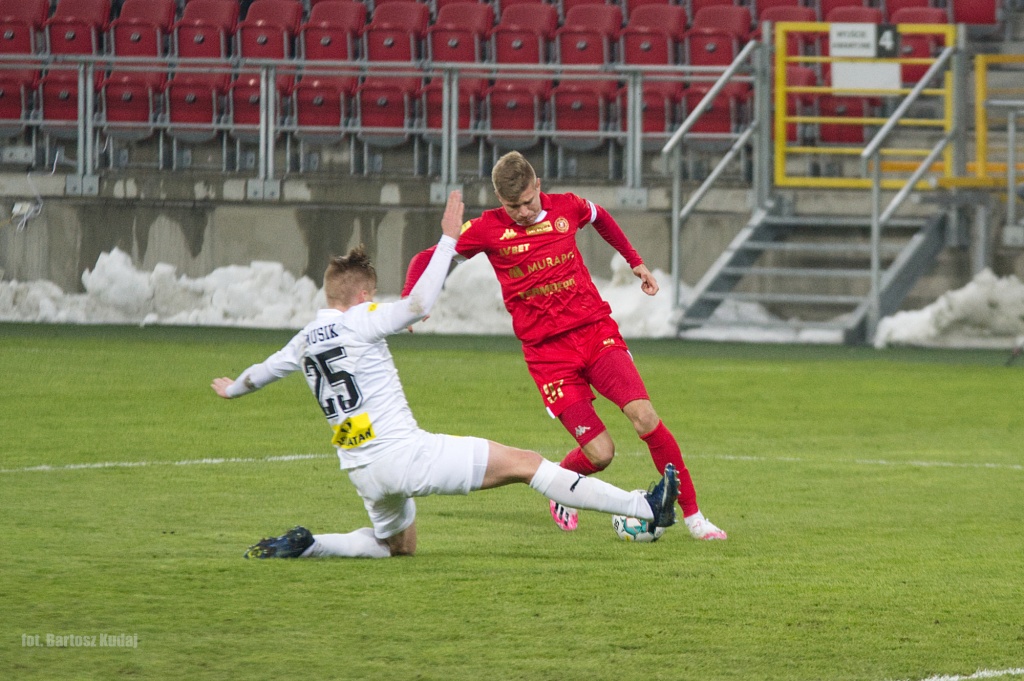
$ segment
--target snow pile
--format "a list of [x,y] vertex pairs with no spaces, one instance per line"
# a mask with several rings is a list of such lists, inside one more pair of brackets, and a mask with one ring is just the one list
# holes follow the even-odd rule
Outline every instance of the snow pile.
[[94,324],[153,324],[239,326],[269,328],[302,328],[325,302],[322,294],[309,278],[295,279],[280,263],[254,262],[248,267],[235,266],[220,268],[203,278],[178,277],[173,266],[161,263],[150,273],[137,270],[126,253],[116,249],[100,255],[94,269],[83,273],[82,280],[86,293],[66,294],[52,282],[0,282],[0,320],[13,321]]
[[[66,294],[52,282],[41,281],[25,283],[0,281],[0,321],[96,324],[144,324],[232,326],[297,329],[308,323],[325,303],[323,293],[309,277],[294,278],[280,263],[262,262],[219,268],[201,279],[177,275],[173,266],[159,263],[151,272],[138,271],[127,254],[117,249],[100,256],[94,269],[83,274],[84,294]],[[999,279],[987,269],[961,290],[948,292],[923,310],[898,313],[881,321],[874,342],[879,349],[891,344],[944,345],[951,347],[1008,347],[1015,335],[1024,344],[1024,284],[1014,276]],[[486,257],[478,256],[455,266],[429,319],[417,326],[418,333],[512,335],[511,319],[503,304],[497,280]],[[654,297],[645,295],[623,257],[614,255],[611,280],[594,278],[598,289],[612,307],[614,316],[626,338],[664,338],[676,336],[677,313],[672,310],[671,276],[660,270],[652,272],[663,289]],[[681,333],[685,338],[766,342],[842,343],[839,332],[791,329],[771,330],[756,326],[773,320],[761,305],[727,301],[718,307],[712,319],[731,323],[725,330],[695,329]],[[680,291],[681,302],[686,305],[693,297],[692,289],[683,285]]]
[[933,303],[919,310],[899,312],[880,321],[874,340],[875,347],[882,348],[891,344],[916,345],[943,345],[951,347],[1007,347],[1007,338],[1024,335],[1024,284],[1015,275],[999,278],[986,268],[963,288],[945,293]]

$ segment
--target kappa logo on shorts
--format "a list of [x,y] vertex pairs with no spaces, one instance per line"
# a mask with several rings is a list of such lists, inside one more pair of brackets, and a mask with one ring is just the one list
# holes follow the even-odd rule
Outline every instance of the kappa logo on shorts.
[[581,437],[592,428],[587,426],[580,425],[575,428],[574,434],[577,439]]
[[603,345],[607,347],[608,346],[616,345],[615,344],[616,342],[614,338],[608,338],[603,341]]

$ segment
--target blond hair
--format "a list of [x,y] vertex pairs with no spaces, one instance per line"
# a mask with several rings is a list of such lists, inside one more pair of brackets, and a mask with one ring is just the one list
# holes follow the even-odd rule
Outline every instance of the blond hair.
[[362,291],[371,291],[376,288],[377,275],[363,244],[349,250],[348,256],[333,256],[325,270],[323,285],[328,304],[332,306],[340,305],[348,307],[356,303],[358,294]]
[[500,157],[492,169],[491,177],[494,190],[500,199],[508,201],[515,201],[536,181],[537,177],[533,167],[519,151],[511,151]]

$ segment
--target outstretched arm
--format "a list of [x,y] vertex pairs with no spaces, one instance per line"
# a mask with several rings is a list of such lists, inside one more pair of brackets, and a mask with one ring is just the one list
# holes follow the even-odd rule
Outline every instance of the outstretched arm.
[[596,231],[618,252],[624,257],[634,273],[641,281],[641,290],[646,294],[652,296],[658,292],[659,287],[654,277],[643,263],[642,259],[632,245],[621,228],[610,214],[602,207],[594,204],[596,216],[592,223]]
[[373,336],[380,337],[394,333],[427,316],[439,296],[450,265],[461,230],[464,208],[460,192],[454,190],[449,196],[445,211],[441,221],[442,235],[437,245],[429,249],[429,260],[415,284],[410,289],[407,296],[396,302],[378,305],[378,313],[373,318]]
[[229,399],[241,396],[257,390],[274,381],[287,375],[298,368],[297,361],[292,358],[291,343],[273,355],[265,361],[251,366],[241,373],[237,379],[226,377],[215,378],[211,384],[211,388],[222,398]]

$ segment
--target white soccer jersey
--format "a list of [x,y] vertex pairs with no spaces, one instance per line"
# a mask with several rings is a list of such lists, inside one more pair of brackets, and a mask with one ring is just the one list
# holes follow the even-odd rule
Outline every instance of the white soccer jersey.
[[342,468],[352,468],[366,464],[392,451],[418,432],[418,426],[409,407],[385,338],[427,315],[439,293],[453,254],[455,240],[442,236],[439,246],[422,278],[407,298],[391,303],[364,303],[342,311],[331,308],[319,310],[315,319],[292,338],[286,346],[262,362],[246,369],[228,390],[230,397],[242,395],[296,371],[303,371],[310,388],[334,431],[332,442],[337,448]]

